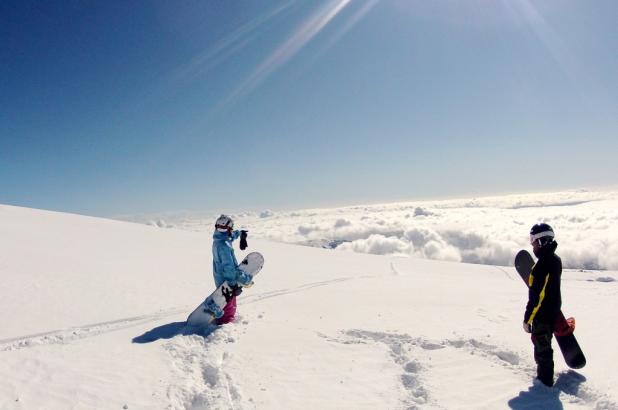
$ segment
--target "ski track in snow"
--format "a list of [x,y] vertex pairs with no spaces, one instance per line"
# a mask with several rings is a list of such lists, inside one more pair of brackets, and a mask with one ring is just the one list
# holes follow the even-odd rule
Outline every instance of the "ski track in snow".
[[327,286],[332,284],[344,282],[360,278],[358,277],[343,277],[330,280],[310,283],[289,289],[282,289],[260,293],[253,295],[244,296],[239,299],[239,302],[245,305],[255,303],[266,299],[300,292],[308,290],[312,288],[323,286]]
[[394,262],[391,261],[390,264],[390,270],[392,274],[392,275],[397,276],[401,276],[401,274],[397,268],[395,267]]
[[[191,311],[186,305],[185,307],[163,310],[156,313],[90,324],[11,338],[0,339],[0,351],[8,351],[52,344],[67,344],[74,341],[140,325]],[[359,277],[343,277],[325,281],[315,282],[306,284],[290,289],[283,289],[246,296],[241,298],[242,304],[252,304],[262,300],[304,291],[317,287],[348,281]]]
[[[74,341],[140,325],[191,311],[186,305],[185,307],[163,310],[156,313],[79,326],[4,339],[0,339],[0,351],[7,351],[51,344],[67,344]],[[290,289],[283,289],[241,297],[242,304],[251,304],[266,299],[304,291],[317,287],[353,280],[359,277],[343,277],[330,280],[310,283]]]
[[507,277],[511,280],[516,280],[516,279],[512,277],[510,273],[505,269],[504,268],[499,266],[496,266],[494,267],[503,273],[504,273],[506,277]]
[[103,334],[136,326],[155,321],[187,311],[187,307],[160,311],[153,314],[132,317],[74,327],[35,334],[5,339],[0,340],[0,351],[8,351],[34,347],[43,345],[56,344],[67,344],[74,341]]
[[[531,380],[536,371],[536,365],[529,359],[524,359],[517,353],[474,339],[450,339],[435,341],[422,337],[413,337],[409,335],[353,329],[342,332],[340,337],[332,338],[320,335],[331,342],[346,344],[363,343],[380,343],[387,346],[392,360],[401,367],[400,381],[408,393],[408,397],[402,399],[402,407],[407,409],[426,408],[449,408],[453,406],[440,404],[432,394],[432,384],[428,379],[449,377],[462,383],[470,384],[470,388],[466,389],[468,396],[487,397],[487,391],[499,390],[501,382],[494,380],[467,380],[476,375],[466,375],[467,365],[473,360],[482,360],[493,368],[492,372],[509,372],[512,376],[521,379],[523,384]],[[567,403],[575,407],[600,410],[618,409],[618,405],[610,400],[608,396],[585,385],[586,378],[577,372],[570,370],[558,374],[554,388],[533,385],[527,392],[520,392],[519,396],[509,400],[508,404],[512,409],[538,408],[540,401],[545,409],[563,409],[562,402]],[[450,358],[455,353],[456,359]]]

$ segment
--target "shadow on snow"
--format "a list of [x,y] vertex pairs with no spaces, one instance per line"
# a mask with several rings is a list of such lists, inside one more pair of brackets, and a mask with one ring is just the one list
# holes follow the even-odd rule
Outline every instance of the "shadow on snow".
[[527,389],[529,391],[521,391],[518,396],[510,400],[508,404],[511,409],[517,410],[542,408],[548,410],[562,410],[563,406],[559,397],[561,393],[577,397],[579,393],[580,385],[587,380],[583,375],[571,370],[570,370],[559,375],[552,389],[544,386],[535,384]]
[[198,335],[206,337],[219,327],[215,325],[204,327],[188,326],[186,322],[173,322],[152,329],[139,336],[133,338],[131,342],[141,344],[153,342],[162,339],[170,339],[178,335]]

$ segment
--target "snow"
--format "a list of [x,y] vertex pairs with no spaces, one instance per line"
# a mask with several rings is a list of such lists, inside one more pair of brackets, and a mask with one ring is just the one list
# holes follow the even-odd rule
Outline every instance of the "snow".
[[[397,255],[401,250],[389,245],[387,254],[358,253],[279,243],[250,236],[247,252],[260,251],[267,261],[255,285],[240,296],[237,322],[215,329],[190,329],[182,322],[213,288],[210,251],[210,232],[181,230],[0,205],[0,264],[2,325],[0,329],[0,409],[141,409],[158,408],[181,409],[316,409],[342,408],[427,409],[618,409],[618,356],[613,342],[618,272],[567,268],[563,275],[563,311],[578,318],[576,335],[589,360],[586,368],[571,372],[565,365],[554,341],[557,384],[552,389],[533,384],[534,366],[531,343],[520,327],[527,295],[524,285],[512,267],[478,265]],[[332,229],[350,229],[362,218],[351,212],[331,218]],[[440,209],[418,204],[409,210],[414,217],[432,218]],[[614,200],[595,201],[595,211],[608,217],[614,210],[601,208]],[[496,219],[495,225],[508,226],[508,220]],[[554,206],[542,210],[551,214]]]

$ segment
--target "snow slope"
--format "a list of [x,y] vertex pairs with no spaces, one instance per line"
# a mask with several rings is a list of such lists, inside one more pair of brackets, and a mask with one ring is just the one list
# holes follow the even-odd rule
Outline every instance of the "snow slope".
[[144,409],[149,408],[187,409],[316,409],[342,408],[425,409],[618,409],[618,357],[615,346],[617,273],[567,270],[563,276],[564,312],[578,317],[577,337],[587,354],[588,366],[577,372],[569,371],[556,351],[557,386],[551,389],[531,384],[534,370],[530,343],[520,324],[526,297],[525,286],[512,268],[326,250],[250,239],[248,251],[262,251],[267,261],[255,285],[240,296],[237,323],[198,333],[182,324],[186,316],[212,289],[209,233],[191,232],[0,205],[0,311],[0,409]]

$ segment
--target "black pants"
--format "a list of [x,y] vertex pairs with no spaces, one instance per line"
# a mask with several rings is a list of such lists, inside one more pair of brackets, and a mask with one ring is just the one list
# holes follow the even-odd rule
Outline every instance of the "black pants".
[[553,352],[551,344],[553,333],[553,324],[535,323],[532,328],[532,336],[531,338],[534,345],[534,357],[537,364],[537,378],[546,385],[551,386],[553,385],[554,364],[553,357]]

